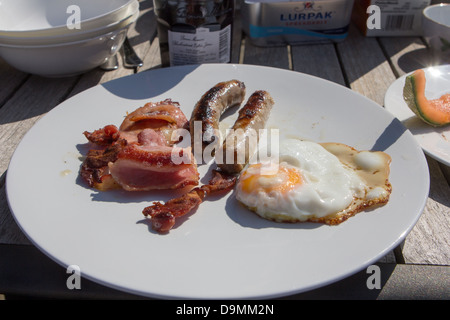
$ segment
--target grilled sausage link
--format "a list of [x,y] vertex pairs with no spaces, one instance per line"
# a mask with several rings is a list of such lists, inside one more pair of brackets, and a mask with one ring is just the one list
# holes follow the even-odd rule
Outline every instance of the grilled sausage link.
[[[230,108],[240,105],[243,101],[245,97],[245,84],[237,79],[224,82],[220,82],[206,92],[196,104],[192,113],[190,121],[190,127],[192,146],[193,150],[198,150],[198,149],[202,143],[201,150],[202,151],[210,144],[218,139],[220,117],[224,112]],[[201,123],[201,136],[196,133],[194,137],[194,129],[196,122]]]
[[231,132],[226,138],[222,148],[222,155],[219,155],[221,161],[217,161],[219,157],[216,157],[216,161],[219,168],[224,172],[230,174],[237,174],[243,169],[257,149],[259,139],[258,130],[264,128],[274,104],[274,100],[267,91],[260,90],[253,93],[249,98],[246,104],[239,112],[238,118],[232,128]]

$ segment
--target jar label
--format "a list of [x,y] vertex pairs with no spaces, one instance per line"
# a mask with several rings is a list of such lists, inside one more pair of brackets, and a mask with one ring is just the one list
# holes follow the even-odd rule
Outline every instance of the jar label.
[[197,28],[195,33],[186,33],[170,31],[168,33],[169,46],[170,62],[171,66],[190,64],[213,63],[226,63],[230,61],[231,43],[231,24],[221,30],[215,31],[211,31],[207,28]]

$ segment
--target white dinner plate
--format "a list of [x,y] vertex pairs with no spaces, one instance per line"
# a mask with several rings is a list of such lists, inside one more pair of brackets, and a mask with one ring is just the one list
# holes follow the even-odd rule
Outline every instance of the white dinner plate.
[[[450,167],[450,126],[436,127],[430,126],[418,118],[409,108],[403,98],[403,89],[405,82],[405,77],[412,73],[409,73],[400,77],[394,82],[391,85],[386,92],[384,104],[386,109],[401,121],[404,126],[409,129],[423,149],[427,154],[436,160]],[[439,98],[444,94],[450,92],[450,65],[444,65],[440,66],[430,67],[424,69],[426,77],[425,96],[429,99]]]
[[[84,277],[110,287],[148,297],[214,299],[271,298],[294,294],[323,286],[347,277],[378,261],[403,240],[419,218],[428,196],[429,174],[424,154],[412,135],[389,113],[372,101],[346,88],[322,79],[295,72],[273,68],[246,65],[213,64],[158,69],[115,80],[89,89],[65,101],[45,115],[25,136],[14,153],[7,174],[7,198],[15,219],[26,235],[39,249],[63,266],[77,265]],[[141,211],[154,200],[167,200],[175,195],[164,191],[131,193],[123,191],[98,192],[89,188],[79,179],[80,157],[88,149],[83,132],[97,129],[109,124],[120,125],[125,114],[150,101],[158,101],[168,98],[178,101],[189,119],[194,105],[204,92],[219,82],[238,78],[246,83],[248,97],[254,90],[268,90],[276,102],[267,127],[280,129],[281,136],[298,137],[320,142],[331,141],[345,143],[359,149],[383,150],[392,157],[390,180],[393,188],[389,204],[360,214],[337,226],[308,223],[284,224],[264,220],[238,204],[232,192],[222,197],[212,197],[200,205],[196,212],[185,217],[166,235],[154,233]],[[202,178],[208,170],[208,165],[198,167]],[[223,120],[231,126],[236,112]]]

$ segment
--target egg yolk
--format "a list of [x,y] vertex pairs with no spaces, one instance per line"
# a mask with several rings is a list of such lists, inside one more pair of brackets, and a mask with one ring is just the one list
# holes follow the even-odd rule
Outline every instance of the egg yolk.
[[293,168],[288,168],[280,165],[278,171],[274,174],[261,174],[262,167],[261,164],[256,164],[251,166],[241,175],[241,184],[243,192],[250,193],[256,191],[263,191],[267,193],[274,191],[284,193],[295,188],[302,183],[302,178],[300,172]]

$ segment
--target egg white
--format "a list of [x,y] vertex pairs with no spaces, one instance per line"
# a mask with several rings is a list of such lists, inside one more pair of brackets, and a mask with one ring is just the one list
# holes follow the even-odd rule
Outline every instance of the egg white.
[[[332,224],[341,221],[343,216],[348,217],[365,208],[386,201],[390,193],[390,185],[384,177],[391,158],[384,153],[364,151],[359,152],[349,146],[331,143],[322,145],[314,142],[295,139],[288,139],[279,143],[278,168],[272,164],[262,164],[258,167],[251,165],[242,172],[236,188],[236,199],[265,219],[284,222],[319,221]],[[288,188],[278,188],[284,183],[288,183],[288,179],[283,169],[294,170],[300,174],[302,181]],[[249,178],[253,179],[255,187],[250,190],[248,184]],[[375,172],[377,179],[371,180]]]

